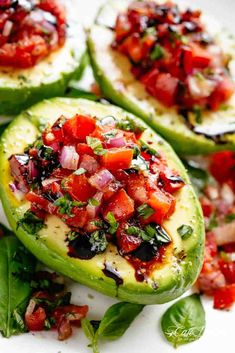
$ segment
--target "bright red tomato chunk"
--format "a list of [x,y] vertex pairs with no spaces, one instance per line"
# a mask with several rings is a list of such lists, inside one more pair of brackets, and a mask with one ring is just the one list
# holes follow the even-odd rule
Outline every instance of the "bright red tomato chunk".
[[160,102],[167,107],[175,107],[186,112],[193,110],[196,106],[205,109],[218,110],[222,104],[228,100],[234,92],[234,85],[227,68],[228,59],[216,42],[207,32],[201,20],[201,11],[181,10],[172,1],[161,4],[146,0],[144,1],[133,1],[125,12],[120,13],[116,19],[115,38],[112,47],[128,57],[132,65],[132,73],[144,84],[147,91]]
[[0,6],[0,65],[24,68],[32,67],[52,52],[60,47],[64,44],[66,36],[66,26],[65,11],[62,5],[56,0],[41,0],[37,2],[30,0],[22,2],[18,2],[10,1],[1,1]]

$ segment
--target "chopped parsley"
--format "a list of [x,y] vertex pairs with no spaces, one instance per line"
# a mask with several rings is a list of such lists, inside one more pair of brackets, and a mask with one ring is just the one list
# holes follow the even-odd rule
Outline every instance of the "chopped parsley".
[[147,152],[148,154],[153,155],[159,157],[161,157],[159,153],[153,148],[148,145],[148,144],[141,140],[140,141],[141,145],[141,149],[143,152]]
[[225,217],[225,221],[226,223],[230,223],[235,220],[235,214],[233,213],[229,214],[228,213]]
[[145,232],[140,228],[136,226],[130,226],[126,229],[126,233],[129,235],[134,235],[139,236],[144,240],[147,240],[143,238],[145,238]]
[[90,198],[88,201],[88,204],[91,206],[95,206],[95,207],[100,205],[100,201],[98,201],[98,200],[94,198]]
[[83,207],[86,203],[78,201],[72,201],[69,196],[68,194],[57,199],[54,203],[55,206],[58,206],[58,209],[59,213],[69,215],[67,216],[72,216],[71,212],[73,207]]
[[105,154],[106,153],[106,149],[103,148],[101,141],[97,138],[91,137],[92,136],[87,136],[86,139],[86,141],[89,147],[91,147],[94,153],[94,154],[98,155],[102,155],[101,156]]
[[118,128],[125,131],[129,131],[133,132],[137,134],[143,132],[145,129],[146,128],[139,124],[138,124],[132,119],[130,117],[126,117],[126,118],[116,122],[116,128]]
[[150,216],[154,214],[155,211],[147,204],[143,204],[137,208],[137,213],[138,211],[139,216],[145,219],[149,218]]
[[179,234],[183,240],[185,240],[189,238],[193,233],[193,228],[190,226],[184,224],[177,228],[178,235]]
[[161,244],[165,244],[171,242],[171,239],[164,229],[159,225],[155,225],[153,229],[157,232],[156,233],[155,237],[158,243]]
[[106,215],[107,222],[108,222],[110,226],[108,230],[108,233],[113,234],[116,232],[119,226],[119,224],[116,220],[112,212],[108,212],[107,217]]
[[27,232],[31,234],[37,234],[41,229],[45,227],[44,220],[43,220],[35,215],[34,213],[28,210],[29,211],[26,211],[23,217],[18,221],[17,226],[17,227],[21,227]]
[[92,245],[91,250],[97,253],[99,253],[105,251],[107,247],[108,243],[105,235],[103,231],[98,231],[98,230],[90,234],[89,241],[91,245]]
[[76,170],[73,174],[78,175],[78,176],[83,174],[86,173],[86,169],[82,168],[80,168]]
[[157,44],[156,44],[153,49],[150,55],[150,59],[153,60],[158,60],[164,57],[165,55],[165,51],[163,47],[161,45]]
[[110,139],[116,136],[118,132],[117,129],[112,129],[114,130],[111,130],[105,133],[104,136],[106,139]]

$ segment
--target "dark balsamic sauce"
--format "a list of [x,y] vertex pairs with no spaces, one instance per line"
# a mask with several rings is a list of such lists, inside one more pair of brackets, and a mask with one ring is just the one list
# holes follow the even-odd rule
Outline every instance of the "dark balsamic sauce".
[[89,241],[89,237],[85,232],[84,234],[80,234],[73,240],[69,242],[69,244],[68,249],[69,247],[68,255],[71,257],[87,260],[93,258],[96,254],[91,248],[92,246]]
[[108,277],[114,279],[117,285],[118,286],[123,284],[123,280],[120,276],[117,270],[115,269],[110,265],[106,263],[103,265],[105,266],[103,270],[101,271]]

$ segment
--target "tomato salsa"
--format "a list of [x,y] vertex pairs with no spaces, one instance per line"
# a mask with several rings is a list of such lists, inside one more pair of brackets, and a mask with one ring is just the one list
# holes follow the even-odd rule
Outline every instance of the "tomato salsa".
[[[117,120],[113,117],[105,117],[99,120],[92,116],[78,114],[70,118],[62,116],[50,127],[46,128],[39,139],[33,144],[27,147],[23,154],[13,154],[9,160],[11,171],[14,181],[10,186],[14,192],[21,192],[22,198],[31,202],[30,210],[24,216],[25,220],[33,218],[35,222],[43,220],[50,214],[58,216],[71,228],[67,236],[68,252],[70,256],[88,260],[97,254],[105,251],[109,242],[116,245],[120,255],[124,257],[136,268],[138,280],[144,280],[143,272],[152,270],[157,261],[161,261],[166,246],[171,243],[171,239],[163,227],[163,222],[171,216],[175,208],[176,199],[174,194],[184,186],[184,182],[178,173],[168,167],[166,159],[151,146],[152,142],[146,143],[141,139],[143,127],[136,124],[134,120],[127,117],[121,120]],[[138,276],[141,267],[143,276]]]
[[56,0],[0,0],[0,65],[21,68],[27,68],[32,67],[44,58],[64,44],[66,36],[66,26],[65,11],[62,5]]
[[229,59],[223,52],[214,39],[206,30],[201,20],[201,12],[188,9],[181,11],[177,5],[172,2],[162,4],[152,1],[134,1],[129,6],[126,12],[120,13],[117,18],[114,30],[115,38],[112,47],[126,56],[130,59],[132,66],[131,70],[135,77],[143,83],[147,92],[167,107],[176,107],[181,112],[193,111],[200,109],[207,109],[215,111],[234,94],[234,86],[228,68]]
[[198,280],[199,289],[204,293],[214,297],[214,308],[219,309],[229,309],[235,301],[235,209],[235,153],[230,151],[215,153],[209,160],[209,169],[212,176],[210,176],[210,183],[204,188],[200,198],[206,225],[206,242],[204,264]]

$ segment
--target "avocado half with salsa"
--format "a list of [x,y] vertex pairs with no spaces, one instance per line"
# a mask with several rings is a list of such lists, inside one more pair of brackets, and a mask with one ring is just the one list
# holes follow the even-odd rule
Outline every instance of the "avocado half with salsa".
[[192,284],[201,270],[204,242],[204,226],[200,207],[183,165],[168,144],[138,118],[119,108],[82,99],[57,98],[50,100],[46,100],[25,111],[11,123],[2,136],[0,148],[0,176],[1,180],[0,193],[4,208],[10,224],[19,238],[32,253],[48,266],[77,281],[108,295],[127,301],[146,304],[164,303],[182,295]]
[[204,154],[218,150],[235,149],[235,99],[233,78],[235,65],[234,37],[209,18],[203,17],[200,11],[182,8],[172,2],[154,1],[110,1],[100,10],[95,23],[91,28],[88,40],[88,45],[94,73],[105,95],[117,104],[139,116],[170,142],[173,147],[181,154]]
[[85,39],[81,24],[77,20],[72,0],[64,1],[64,6],[57,0],[41,0],[36,2],[32,0],[21,1],[7,0],[0,3],[0,15],[2,19],[0,27],[0,114],[14,115],[19,113],[24,109],[43,99],[62,95],[67,87],[68,83],[71,78],[78,78],[81,74],[84,65]]

